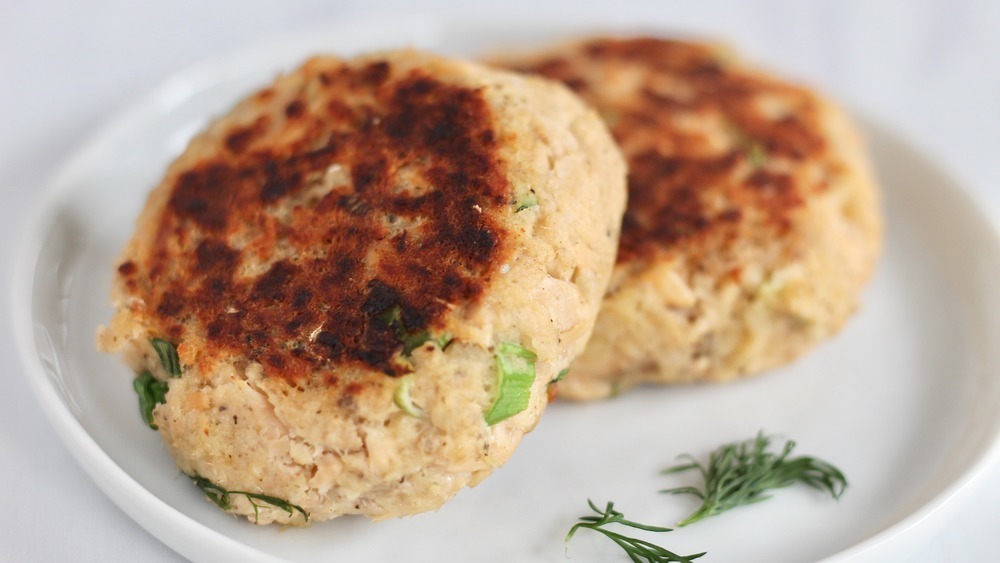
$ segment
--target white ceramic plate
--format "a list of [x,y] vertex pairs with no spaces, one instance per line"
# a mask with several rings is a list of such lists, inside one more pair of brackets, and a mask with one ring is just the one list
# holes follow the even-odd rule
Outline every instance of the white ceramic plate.
[[[477,488],[464,491],[438,512],[376,524],[360,518],[345,518],[303,529],[258,528],[220,512],[178,473],[158,437],[140,422],[129,371],[116,359],[99,354],[93,346],[95,327],[111,318],[108,294],[115,257],[128,237],[148,191],[195,131],[251,90],[315,52],[349,53],[410,44],[465,56],[524,42],[544,43],[593,25],[525,27],[490,19],[456,21],[443,18],[356,22],[271,43],[202,65],[180,75],[128,111],[87,144],[58,175],[21,261],[14,295],[21,350],[39,400],[69,449],[104,491],[145,528],[181,554],[194,560],[409,561],[560,561],[564,556],[563,536],[591,499],[600,504],[611,499],[634,520],[672,524],[696,507],[693,498],[658,495],[656,490],[685,483],[694,476],[664,478],[657,473],[685,451],[702,457],[721,443],[751,437],[760,429],[797,439],[800,452],[819,456],[840,465],[852,484],[839,503],[804,487],[785,489],[766,503],[735,511],[653,539],[682,554],[708,550],[704,561],[882,560],[914,550],[998,451],[1000,384],[995,351],[1000,318],[995,280],[1000,279],[1000,247],[996,233],[959,187],[912,147],[869,122],[864,123],[883,186],[888,225],[886,252],[860,312],[840,335],[795,365],[763,377],[729,385],[642,389],[611,401],[580,405],[556,403],[509,463]],[[617,548],[603,538],[581,531],[568,550],[575,562],[624,560]]]

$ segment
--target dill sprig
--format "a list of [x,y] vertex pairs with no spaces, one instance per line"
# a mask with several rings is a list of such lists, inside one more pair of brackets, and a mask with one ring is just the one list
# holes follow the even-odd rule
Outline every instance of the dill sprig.
[[232,507],[231,495],[244,495],[253,507],[255,518],[255,523],[259,522],[259,506],[255,501],[259,501],[276,507],[287,512],[291,517],[297,511],[302,514],[305,522],[309,521],[309,514],[299,506],[277,497],[262,494],[243,491],[229,491],[203,477],[196,475],[188,475],[192,482],[202,490],[206,497],[222,509],[228,512]]
[[711,453],[707,465],[702,465],[690,455],[681,456],[691,462],[667,468],[661,473],[670,474],[696,469],[701,473],[703,480],[703,489],[690,486],[667,489],[659,492],[671,494],[691,494],[703,500],[702,506],[690,516],[677,524],[681,527],[739,506],[756,503],[770,498],[768,491],[789,486],[797,482],[828,492],[837,500],[847,487],[847,480],[840,470],[827,462],[808,456],[789,458],[796,444],[788,440],[779,454],[768,451],[771,440],[761,432],[752,440],[725,445]]
[[610,524],[617,524],[641,530],[653,532],[668,532],[673,529],[641,524],[625,519],[623,513],[614,509],[614,502],[608,502],[604,511],[600,510],[592,501],[588,499],[588,505],[598,516],[580,516],[580,521],[571,527],[565,539],[567,546],[578,529],[583,528],[593,530],[604,535],[622,548],[633,562],[662,563],[673,562],[686,563],[698,558],[706,553],[682,556],[674,553],[648,541],[623,535],[604,528]]

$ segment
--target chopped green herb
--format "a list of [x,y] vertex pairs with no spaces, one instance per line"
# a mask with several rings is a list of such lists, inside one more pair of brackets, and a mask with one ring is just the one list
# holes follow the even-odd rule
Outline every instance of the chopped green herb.
[[402,326],[402,309],[398,304],[378,314],[378,317],[390,327],[396,329]]
[[394,403],[401,409],[409,415],[417,417],[422,417],[426,416],[424,411],[413,403],[409,393],[413,380],[413,374],[402,377],[398,380],[398,384],[393,396]]
[[192,482],[202,490],[206,497],[222,509],[228,511],[232,509],[231,495],[244,495],[253,507],[255,518],[255,523],[259,522],[259,506],[255,501],[266,503],[285,511],[291,516],[297,511],[302,514],[305,522],[309,521],[309,515],[299,506],[282,499],[273,496],[243,491],[229,491],[198,475],[188,475]]
[[812,457],[788,458],[796,443],[788,440],[780,454],[769,452],[770,438],[759,432],[755,439],[723,446],[711,453],[707,465],[702,465],[689,455],[680,456],[690,462],[666,469],[661,473],[668,474],[677,473],[695,469],[702,473],[703,489],[690,486],[663,490],[659,492],[671,494],[693,494],[704,502],[696,512],[677,525],[684,526],[741,505],[752,504],[769,498],[768,491],[789,486],[796,482],[801,482],[814,488],[827,491],[837,500],[847,487],[847,480],[837,468],[825,462]]
[[133,386],[138,396],[140,412],[143,419],[151,429],[157,430],[158,428],[154,421],[152,412],[156,405],[160,404],[165,402],[165,396],[168,390],[168,383],[157,380],[149,371],[144,371],[136,377],[133,382]]
[[485,415],[485,420],[489,426],[511,417],[523,411],[527,407],[530,397],[531,387],[535,379],[535,361],[537,357],[533,352],[519,345],[511,343],[501,343],[497,345],[496,354],[497,378],[493,403]]
[[604,511],[600,510],[592,501],[588,499],[588,505],[598,516],[580,516],[580,521],[571,527],[565,539],[568,549],[568,544],[578,529],[583,528],[593,530],[609,538],[625,551],[633,562],[664,563],[672,562],[687,563],[704,555],[704,552],[691,555],[679,555],[648,541],[623,535],[604,528],[610,524],[617,524],[641,530],[660,533],[673,531],[672,529],[641,524],[626,519],[620,511],[614,510],[613,502],[608,502]]
[[559,372],[556,377],[549,382],[549,385],[557,383],[563,379],[569,372],[569,368],[565,368]]
[[165,340],[158,338],[152,338],[150,341],[159,356],[162,366],[171,376],[176,377],[181,375],[181,371],[179,359],[177,351],[173,344]]
[[414,333],[403,333],[398,336],[403,343],[403,354],[407,356],[411,355],[413,351],[431,339],[429,332],[425,330]]
[[747,145],[745,150],[749,161],[754,168],[759,168],[763,167],[767,159],[767,153],[762,144],[756,141],[750,141]]
[[537,196],[533,189],[532,189],[518,199],[515,203],[515,212],[519,212],[529,208],[538,206],[538,201]]
[[432,338],[431,340],[436,343],[439,349],[444,350],[454,339],[451,334],[447,333],[440,334],[436,339]]
[[758,140],[752,137],[736,124],[732,122],[728,124],[728,129],[735,142],[738,147],[742,148],[750,164],[755,168],[760,168],[764,166],[768,157],[767,151],[764,145]]
[[429,341],[435,343],[442,350],[450,343],[452,339],[450,335],[444,334],[434,337],[427,330],[409,331],[405,325],[402,318],[402,309],[397,304],[380,315],[380,318],[392,329],[403,345],[402,353],[404,357],[409,357],[413,351]]

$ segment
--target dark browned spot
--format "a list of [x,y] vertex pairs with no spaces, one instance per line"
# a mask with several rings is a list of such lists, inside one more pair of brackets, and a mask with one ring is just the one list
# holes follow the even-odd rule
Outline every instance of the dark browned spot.
[[730,222],[737,222],[741,219],[742,213],[740,209],[736,208],[732,208],[724,211],[719,215],[719,219],[723,221]]
[[225,143],[226,147],[232,152],[237,154],[245,152],[254,140],[266,131],[269,121],[266,117],[262,116],[250,125],[233,127],[226,136]]
[[172,211],[182,218],[191,220],[203,229],[217,232],[226,229],[229,213],[225,206],[216,205],[215,201],[220,193],[219,186],[231,185],[242,181],[246,178],[228,166],[213,162],[201,164],[190,170],[181,174],[175,185],[170,204]]
[[133,275],[136,271],[136,266],[134,262],[130,261],[126,261],[119,265],[118,272],[122,275],[127,277]]
[[171,319],[179,315],[184,309],[183,298],[177,293],[173,291],[168,291],[160,296],[156,309],[158,315],[167,319]]
[[[340,365],[373,368],[394,376],[403,369],[396,360],[407,334],[440,329],[451,306],[479,300],[494,269],[510,251],[500,216],[509,212],[512,191],[496,151],[499,143],[492,112],[481,90],[448,85],[419,70],[398,76],[384,60],[356,67],[336,62],[312,62],[325,86],[308,104],[300,99],[272,109],[295,119],[297,137],[276,144],[280,120],[230,132],[224,142],[227,149],[179,173],[158,228],[157,242],[139,271],[159,273],[147,300],[165,323],[184,327],[173,339],[205,338],[207,355],[236,354],[264,364],[266,374],[296,382],[310,379],[321,384],[343,386],[348,399],[366,387],[331,375]],[[300,194],[323,177],[333,165],[350,171],[351,185],[330,186],[329,193],[309,200]],[[264,270],[248,275],[246,265],[265,264]]]
[[236,153],[240,153],[244,152],[252,140],[255,132],[252,128],[246,127],[233,129],[226,138],[225,143],[227,148],[231,151]]
[[304,114],[305,108],[305,103],[301,100],[294,100],[288,104],[285,108],[285,114],[287,118],[292,119],[296,118]]
[[267,102],[274,98],[275,93],[272,88],[265,88],[255,94],[255,99],[261,102]]
[[364,387],[362,384],[355,382],[347,384],[344,390],[346,395],[352,397],[359,395],[363,391]]
[[196,247],[194,270],[208,278],[227,278],[231,276],[239,257],[238,253],[223,242],[211,239],[205,239]]
[[362,71],[362,75],[365,83],[370,86],[379,86],[388,78],[390,70],[390,65],[385,61],[379,61],[368,64]]
[[183,327],[178,324],[172,324],[168,326],[166,333],[170,341],[179,341],[183,333]]

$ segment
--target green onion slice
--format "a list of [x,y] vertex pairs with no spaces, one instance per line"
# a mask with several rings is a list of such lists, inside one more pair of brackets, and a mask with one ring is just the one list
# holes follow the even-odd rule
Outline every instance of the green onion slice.
[[518,414],[527,408],[536,374],[535,369],[536,354],[524,347],[511,343],[499,343],[496,350],[497,381],[496,390],[496,395],[491,406],[485,415],[485,420],[488,425],[492,425]]
[[181,375],[181,371],[179,359],[177,351],[173,344],[165,340],[158,338],[152,338],[150,341],[157,353],[164,368],[171,376],[176,377]]
[[749,161],[754,168],[760,168],[764,166],[768,158],[767,151],[761,143],[757,142],[751,142],[747,147],[747,156]]
[[387,310],[380,315],[380,318],[392,329],[403,344],[402,355],[407,358],[413,354],[411,353],[427,342],[432,342],[437,345],[439,349],[443,350],[452,340],[451,336],[445,333],[436,337],[426,330],[409,331],[403,322],[402,317],[402,311],[401,307],[397,305]]
[[425,417],[425,411],[413,403],[409,393],[413,380],[413,375],[408,375],[401,378],[393,396],[394,403],[402,410],[409,415],[416,417]]
[[534,207],[538,206],[538,199],[533,189],[518,199],[515,204],[515,213]]

